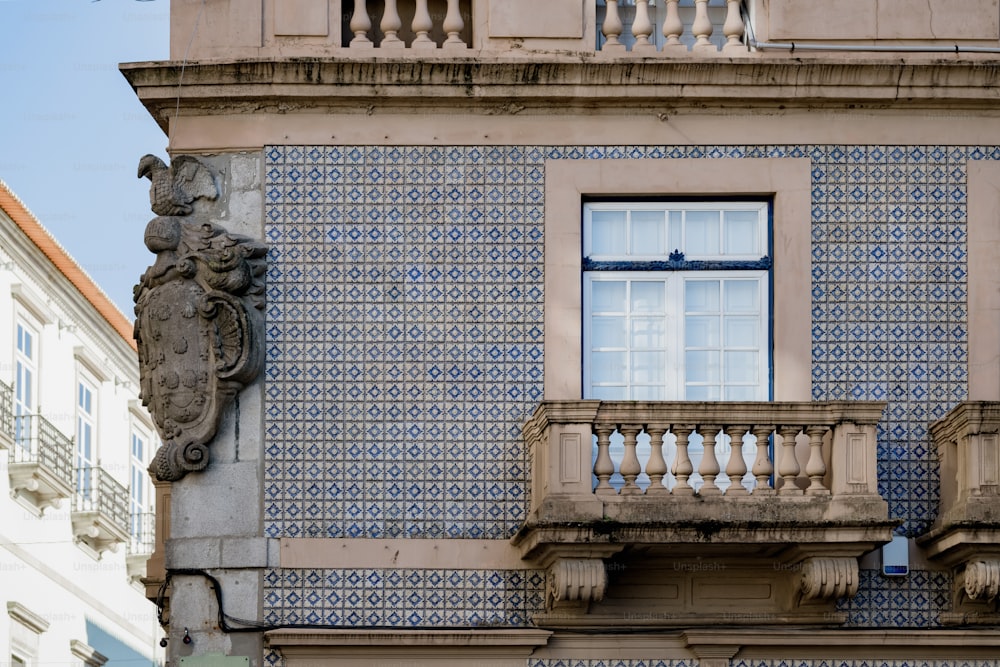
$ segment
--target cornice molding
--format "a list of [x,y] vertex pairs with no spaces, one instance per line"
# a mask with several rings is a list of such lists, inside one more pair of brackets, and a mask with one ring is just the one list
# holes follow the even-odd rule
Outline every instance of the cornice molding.
[[760,58],[598,59],[543,54],[533,58],[490,55],[415,60],[407,58],[302,58],[192,62],[184,65],[176,61],[125,63],[119,68],[162,128],[179,107],[181,115],[279,110],[283,112],[326,110],[347,107],[357,114],[367,110],[359,101],[377,99],[379,107],[418,107],[423,111],[470,111],[486,115],[552,113],[552,107],[585,109],[590,113],[609,111],[620,113],[653,105],[674,108],[745,108],[749,107],[990,109],[1000,100],[1000,60],[940,58],[783,58],[764,55]]

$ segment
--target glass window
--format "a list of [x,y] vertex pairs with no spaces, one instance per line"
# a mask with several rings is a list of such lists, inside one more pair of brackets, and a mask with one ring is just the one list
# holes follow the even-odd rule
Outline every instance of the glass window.
[[32,422],[30,415],[36,414],[38,363],[38,329],[19,316],[15,325],[15,363],[14,388],[15,443],[27,451],[31,449]]
[[768,206],[762,202],[668,202],[625,204],[587,204],[584,210],[584,310],[584,397],[611,400],[765,400],[769,399],[769,261],[767,255]]
[[75,440],[76,448],[77,488],[78,492],[85,496],[90,496],[94,490],[92,484],[92,471],[96,464],[96,431],[97,427],[96,414],[96,383],[82,375],[78,378],[77,391],[76,420],[76,433]]

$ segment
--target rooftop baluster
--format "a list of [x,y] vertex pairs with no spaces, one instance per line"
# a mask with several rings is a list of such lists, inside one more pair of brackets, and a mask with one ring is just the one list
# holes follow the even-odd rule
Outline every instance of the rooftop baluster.
[[741,0],[597,0],[598,50],[613,55],[623,55],[628,52],[638,56],[654,55],[659,52],[666,56],[679,56],[691,51],[698,54],[724,53],[728,55],[748,52],[743,42],[745,27]]
[[445,49],[450,51],[468,49],[471,45],[471,0],[355,0],[344,3],[345,15],[350,17],[345,27],[344,44],[352,49],[421,50]]

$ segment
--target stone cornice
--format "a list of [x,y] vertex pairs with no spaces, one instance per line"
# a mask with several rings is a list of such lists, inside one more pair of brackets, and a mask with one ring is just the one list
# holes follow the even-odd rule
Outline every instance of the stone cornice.
[[405,58],[242,60],[186,63],[171,61],[122,64],[121,71],[162,127],[179,106],[180,114],[246,113],[259,110],[312,111],[342,108],[365,114],[366,107],[358,103],[377,101],[379,107],[418,108],[423,112],[464,110],[484,114],[551,113],[552,108],[620,112],[653,106],[666,110],[703,107],[916,108],[974,109],[994,108],[1000,96],[1000,60],[914,57],[856,59],[765,57],[756,58],[594,59],[552,56],[524,57],[483,56],[416,60]]

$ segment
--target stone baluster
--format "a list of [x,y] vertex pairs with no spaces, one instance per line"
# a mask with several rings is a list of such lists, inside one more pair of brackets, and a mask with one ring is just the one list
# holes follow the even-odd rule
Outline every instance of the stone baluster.
[[610,456],[610,437],[615,429],[613,425],[605,424],[597,424],[593,429],[597,436],[598,453],[594,466],[594,473],[598,480],[598,484],[594,492],[599,495],[613,495],[617,492],[610,484],[609,480],[614,473],[614,464]]
[[769,436],[775,428],[770,425],[758,425],[753,428],[753,433],[756,440],[757,451],[752,470],[755,480],[754,494],[772,494],[774,490],[771,485],[770,478],[774,471],[769,451]]
[[715,449],[717,435],[723,431],[719,426],[699,426],[698,432],[703,436],[703,455],[698,471],[703,480],[703,484],[699,491],[701,496],[712,496],[721,494],[722,492],[715,483],[715,479],[721,470],[716,455]]
[[784,495],[802,495],[803,491],[797,487],[796,480],[800,472],[800,467],[795,455],[796,437],[801,430],[800,426],[782,426],[780,432],[783,439],[782,446],[782,453],[778,471],[783,480],[783,484],[778,493]]
[[635,15],[632,26],[632,33],[635,38],[635,42],[632,49],[633,53],[656,51],[656,47],[654,43],[650,41],[654,26],[650,20],[648,0],[635,0]]
[[696,14],[692,26],[692,33],[696,39],[693,50],[698,51],[717,51],[716,47],[711,43],[710,38],[713,32],[713,27],[708,14],[708,4],[709,0],[695,0],[696,6]]
[[443,24],[443,28],[447,36],[442,48],[451,49],[464,49],[468,47],[459,35],[464,28],[464,21],[460,13],[459,0],[447,0],[447,13]]
[[350,43],[350,48],[370,48],[374,46],[373,42],[369,39],[368,34],[372,26],[368,13],[366,5],[367,0],[356,0],[352,17],[350,23],[350,28],[354,36]]
[[670,429],[676,438],[676,456],[671,467],[671,471],[676,480],[673,494],[677,496],[693,496],[695,491],[688,481],[693,471],[693,466],[688,451],[690,434],[694,431],[694,426],[681,426],[675,425]]
[[433,40],[428,36],[433,27],[433,22],[428,9],[428,0],[416,0],[415,14],[411,25],[415,36],[411,46],[416,49],[434,49],[438,47]]
[[747,471],[747,467],[743,457],[743,436],[749,430],[749,426],[740,426],[735,425],[726,427],[725,431],[730,440],[730,455],[725,471],[730,481],[730,485],[726,492],[726,496],[745,496],[749,493],[742,483],[743,478]]
[[723,33],[726,37],[727,41],[723,47],[723,51],[728,52],[737,52],[746,50],[742,43],[742,39],[744,32],[744,26],[741,14],[741,0],[727,0],[727,14],[723,29]]
[[666,15],[662,30],[665,40],[663,49],[664,53],[673,52],[686,52],[687,48],[680,40],[684,27],[679,15],[678,6],[678,0],[666,0]]
[[823,438],[829,427],[823,425],[809,426],[806,430],[810,440],[810,455],[806,465],[806,474],[811,480],[810,486],[805,490],[808,495],[829,495],[831,491],[822,483],[827,470],[822,454]]
[[624,485],[621,491],[621,495],[635,495],[643,493],[635,481],[642,470],[636,451],[638,434],[642,431],[642,425],[620,425],[619,430],[624,440],[624,453],[620,468],[620,472],[624,480]]
[[666,425],[651,424],[645,429],[650,438],[651,454],[646,466],[646,472],[650,479],[650,484],[646,493],[652,495],[668,493],[668,490],[662,481],[667,471],[667,467],[663,454],[663,438],[667,430]]
[[618,0],[606,0],[606,13],[602,28],[602,32],[605,38],[605,42],[601,51],[616,52],[625,52],[625,45],[619,40],[623,30],[623,25],[619,15],[618,4]]
[[404,48],[405,44],[399,37],[398,33],[402,26],[402,22],[397,7],[397,0],[385,0],[383,17],[380,23],[380,28],[383,34],[380,47],[390,49]]

